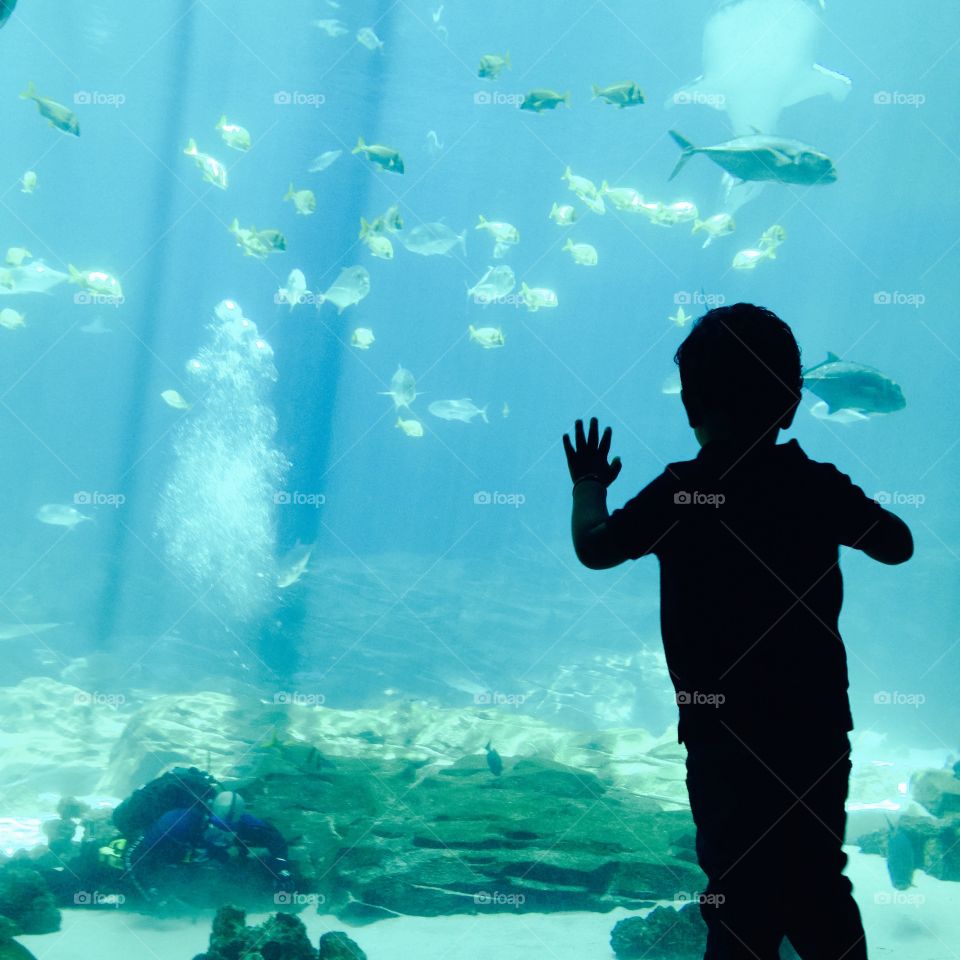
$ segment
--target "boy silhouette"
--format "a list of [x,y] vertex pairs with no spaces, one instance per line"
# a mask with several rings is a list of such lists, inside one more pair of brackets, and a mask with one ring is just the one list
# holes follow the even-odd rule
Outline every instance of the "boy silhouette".
[[653,553],[660,562],[662,640],[679,710],[678,739],[687,747],[687,787],[695,825],[698,860],[709,881],[699,906],[708,930],[705,960],[776,960],[785,935],[803,960],[866,960],[866,942],[842,853],[852,725],[845,654],[837,623],[843,597],[838,546],[854,547],[885,564],[905,563],[913,553],[912,537],[906,523],[877,504],[832,465],[809,460],[795,440],[777,445],[777,432],[790,426],[801,398],[802,378],[799,348],[788,325],[762,307],[743,303],[707,311],[677,350],[684,408],[701,448],[696,459],[673,463],[622,508],[607,514],[606,490],[622,469],[619,457],[608,462],[612,429],[575,422],[575,443],[563,438],[573,486],[572,536],[577,558],[590,569],[604,569]]

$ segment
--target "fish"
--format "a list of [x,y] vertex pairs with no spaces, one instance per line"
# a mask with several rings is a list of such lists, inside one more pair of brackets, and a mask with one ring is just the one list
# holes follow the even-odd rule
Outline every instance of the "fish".
[[409,408],[412,403],[418,395],[415,388],[416,384],[413,374],[398,364],[397,370],[391,378],[389,391],[379,391],[379,395],[392,396],[396,409]]
[[810,408],[810,413],[816,418],[822,420],[827,420],[845,425],[856,422],[867,421],[870,417],[856,410],[846,409],[839,409],[831,413],[828,404],[824,401],[819,401]]
[[4,26],[12,14],[16,6],[17,0],[0,0],[0,29]]
[[361,217],[361,227],[359,236],[366,244],[373,255],[380,258],[389,260],[394,258],[394,250],[391,241],[380,233],[377,228],[386,224],[380,219],[371,224]]
[[516,281],[514,272],[507,264],[495,267],[491,266],[475,285],[467,290],[467,296],[481,304],[487,304],[506,297],[515,287]]
[[378,220],[382,222],[384,227],[390,232],[396,233],[403,228],[404,224],[398,205],[395,204],[390,206]]
[[492,748],[492,742],[489,740],[485,747],[487,764],[491,772],[494,776],[501,776],[503,769],[503,763],[502,759],[496,750]]
[[576,209],[571,205],[558,205],[555,201],[548,216],[559,226],[570,226],[576,221],[577,217]]
[[673,180],[691,157],[698,153],[705,155],[739,181],[771,181],[803,185],[824,184],[836,182],[837,172],[832,161],[827,155],[800,141],[760,134],[745,135],[710,147],[697,147],[672,129],[670,134],[683,152],[668,180]]
[[122,286],[119,280],[110,274],[102,271],[89,270],[81,271],[69,263],[69,281],[81,286],[95,295],[114,298],[119,300],[123,298]]
[[415,419],[405,419],[398,417],[395,426],[402,430],[405,435],[412,438],[419,438],[424,436],[424,431],[422,423]]
[[7,251],[5,261],[8,265],[18,267],[22,265],[23,261],[32,258],[30,251],[22,247],[10,247]]
[[337,37],[349,33],[349,28],[339,20],[335,19],[316,19],[310,22],[315,27],[325,32],[330,37]]
[[25,325],[25,315],[18,312],[10,308],[0,309],[0,327],[8,329],[14,329]]
[[271,253],[284,251],[286,247],[286,240],[284,236],[279,230],[273,229],[257,230],[255,226],[248,228],[241,228],[237,219],[235,218],[228,229],[237,239],[237,245],[243,249],[245,255],[264,259]]
[[301,215],[312,215],[316,209],[316,197],[313,191],[308,189],[298,190],[294,190],[294,186],[291,181],[287,192],[282,199],[285,201],[292,201],[297,213]]
[[887,841],[887,868],[892,886],[897,890],[906,890],[913,886],[913,875],[917,867],[915,850],[909,834],[898,822],[896,828],[887,817],[888,828]]
[[373,331],[368,328],[357,327],[353,332],[351,338],[351,346],[364,350],[369,349],[371,345],[375,342],[375,337]]
[[711,244],[713,240],[726,236],[733,232],[736,226],[733,216],[728,213],[719,213],[704,220],[697,218],[694,222],[692,233],[694,234],[702,230],[708,235],[702,247],[705,248]]
[[569,251],[573,260],[576,264],[588,266],[595,266],[598,261],[598,255],[595,247],[590,244],[584,243],[574,243],[569,237],[562,249],[565,252]]
[[211,155],[199,151],[195,140],[190,138],[187,146],[183,152],[186,156],[193,158],[203,173],[204,180],[221,189],[226,190],[228,186],[228,174],[224,165]]
[[475,416],[480,416],[485,423],[489,422],[486,415],[487,407],[479,408],[468,398],[454,400],[443,400],[435,401],[428,406],[428,410],[432,415],[445,420],[458,420],[469,424]]
[[752,270],[762,261],[776,258],[775,252],[774,248],[759,249],[755,248],[748,248],[737,252],[732,262],[732,268],[742,270]]
[[356,35],[356,40],[370,50],[382,50],[385,44],[378,37],[372,28],[368,27],[364,27],[359,29]]
[[643,199],[642,195],[632,187],[621,187],[611,188],[605,179],[601,185],[599,193],[605,200],[609,199],[615,209],[627,212],[636,212]]
[[276,583],[277,587],[283,589],[292,585],[298,581],[306,571],[309,560],[313,549],[313,545],[303,545],[298,538],[293,548],[280,560]]
[[785,242],[787,237],[785,229],[779,225],[773,225],[764,232],[758,242],[757,247],[762,250],[769,249],[775,249]]
[[673,323],[679,328],[683,328],[693,319],[692,315],[686,314],[682,306],[679,306],[674,316],[669,316],[668,320]]
[[479,215],[479,221],[475,228],[477,230],[485,230],[495,239],[496,243],[505,246],[517,244],[520,241],[519,232],[516,227],[509,223],[497,221],[488,221],[483,215]]
[[651,217],[651,222],[662,226],[672,226],[678,223],[694,220],[700,215],[696,205],[688,201],[679,201],[668,204],[659,204],[657,210]]
[[702,74],[673,95],[667,104],[704,104],[726,113],[734,135],[745,135],[758,129],[770,134],[776,130],[781,110],[811,97],[829,95],[840,102],[851,90],[851,78],[815,63],[814,54],[821,21],[812,5],[804,0],[734,0],[720,4],[704,26]]
[[906,407],[906,401],[900,386],[880,371],[872,367],[843,360],[829,351],[824,362],[803,371],[803,386],[826,403],[830,414],[842,409],[856,411],[862,414],[881,414],[895,412]]
[[328,150],[316,157],[312,162],[308,172],[315,173],[321,172],[331,166],[342,154],[342,150]]
[[300,269],[295,269],[290,272],[285,285],[278,290],[277,299],[279,303],[288,303],[291,311],[297,305],[301,304],[307,296],[307,285],[304,273]]
[[468,327],[468,333],[470,341],[478,343],[483,349],[491,349],[504,346],[505,340],[503,333],[499,328],[487,327],[476,328],[471,323]]
[[673,373],[666,377],[663,382],[661,388],[661,393],[668,395],[680,395],[682,387],[679,373]]
[[552,110],[562,103],[569,108],[570,104],[570,92],[562,94],[546,88],[539,88],[529,92],[520,105],[520,109],[539,113],[545,110]]
[[83,514],[73,506],[58,504],[45,504],[40,507],[34,517],[41,522],[50,525],[64,526],[72,529],[78,524],[86,520],[92,520],[92,518]]
[[338,313],[342,313],[347,307],[359,303],[370,293],[370,274],[363,266],[354,266],[343,268],[335,281],[326,292],[317,294],[317,306],[318,310],[325,302],[332,302],[338,309]]
[[20,98],[26,100],[33,100],[37,105],[39,113],[48,120],[51,126],[63,132],[79,137],[80,133],[79,121],[74,112],[67,107],[55,101],[38,95],[34,82],[30,81],[25,91],[20,94]]
[[439,255],[449,256],[454,247],[459,244],[464,255],[466,255],[465,239],[466,235],[465,230],[458,234],[441,222],[419,225],[408,232],[402,241],[407,250],[424,256]]
[[503,56],[492,54],[483,55],[480,60],[478,71],[478,77],[493,80],[497,79],[504,69],[512,69],[509,50],[507,50]]
[[229,123],[226,116],[222,115],[215,128],[220,132],[225,143],[232,148],[241,151],[248,151],[251,146],[251,137],[248,131],[243,127],[236,124]]
[[567,166],[561,178],[567,181],[569,189],[573,192],[591,209],[601,214],[605,213],[605,207],[603,199],[594,183],[587,178],[572,173],[571,168]]
[[61,625],[58,621],[48,623],[20,623],[16,624],[0,623],[0,641],[7,640],[17,639],[23,636],[29,636],[48,631]]
[[404,164],[399,152],[390,147],[377,144],[367,145],[361,135],[356,145],[351,152],[355,154],[364,153],[370,161],[380,166],[386,171],[404,174]]
[[160,396],[167,405],[175,409],[184,410],[190,409],[190,404],[180,395],[178,391],[172,389],[168,389],[161,392]]
[[21,192],[28,195],[34,193],[38,186],[38,176],[36,172],[32,170],[28,170],[23,175],[21,179]]
[[548,288],[531,288],[525,282],[521,284],[521,297],[530,312],[535,312],[541,308],[553,308],[558,306],[558,299],[556,293],[552,290]]
[[610,104],[616,105],[620,109],[645,103],[645,98],[641,89],[635,82],[625,81],[602,88],[596,85],[592,86],[593,99],[601,98]]
[[0,271],[0,294],[48,293],[56,286],[69,280],[68,274],[50,268],[41,260],[34,260],[28,264]]

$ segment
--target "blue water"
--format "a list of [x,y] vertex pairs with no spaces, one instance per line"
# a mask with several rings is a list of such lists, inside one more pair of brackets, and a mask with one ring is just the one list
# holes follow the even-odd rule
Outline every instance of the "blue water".
[[[559,439],[579,416],[609,424],[624,468],[609,497],[618,506],[671,462],[697,453],[678,398],[660,393],[682,333],[666,319],[686,297],[758,302],[776,311],[793,327],[808,365],[834,354],[879,368],[903,386],[906,410],[847,426],[815,420],[807,393],[791,431],[812,458],[834,462],[868,492],[891,491],[917,542],[908,566],[884,568],[851,551],[842,555],[847,590],[841,626],[848,648],[854,721],[904,743],[956,750],[958,465],[954,388],[960,345],[956,332],[956,89],[960,8],[944,0],[922,5],[828,3],[816,58],[854,81],[846,101],[814,97],[784,111],[778,130],[828,152],[841,172],[836,184],[801,189],[772,184],[737,213],[737,232],[703,250],[686,225],[660,229],[633,215],[590,215],[560,180],[565,169],[664,201],[693,200],[705,216],[721,209],[717,168],[699,156],[668,184],[678,154],[669,127],[704,145],[729,137],[725,114],[702,106],[663,108],[672,92],[701,72],[700,35],[712,4],[446,2],[437,34],[430,3],[343,2],[339,11],[315,0],[136,4],[23,0],[0,36],[2,59],[0,242],[24,246],[56,268],[104,269],[123,280],[121,306],[75,303],[76,286],[0,300],[27,315],[27,327],[0,331],[0,424],[4,448],[0,620],[67,623],[39,640],[7,642],[9,684],[38,673],[56,677],[77,657],[100,653],[113,662],[165,635],[202,648],[183,661],[149,660],[135,687],[191,688],[200,662],[204,677],[274,690],[278,678],[317,670],[337,707],[373,702],[380,686],[467,707],[471,700],[441,678],[460,677],[481,688],[515,690],[570,663],[658,648],[655,562],[597,575],[579,568],[569,543],[569,484]],[[291,463],[284,488],[324,503],[275,508],[275,556],[301,541],[315,544],[309,574],[286,592],[269,587],[255,613],[238,617],[213,584],[196,585],[166,554],[157,509],[172,470],[180,413],[159,400],[165,388],[191,396],[186,364],[206,342],[214,306],[233,298],[273,348],[277,377],[262,400],[276,415],[275,449]],[[375,260],[357,239],[360,216],[371,219],[396,202],[409,228],[436,220],[467,233],[466,256],[418,257],[395,240],[395,260]],[[345,310],[276,304],[275,293],[295,266],[318,291],[355,263],[370,270],[371,295]],[[509,263],[520,281],[557,290],[557,310],[471,303],[464,291],[495,263]],[[41,503],[69,503],[82,490],[124,497],[72,531],[36,522]],[[399,363],[416,376],[423,439],[404,437],[386,389]],[[83,130],[79,140],[52,130],[18,94],[32,78],[41,94],[75,106]],[[289,248],[263,262],[243,256],[226,228],[233,219],[284,232]],[[477,99],[478,92],[512,96],[543,86],[572,92],[572,108],[537,114]],[[789,234],[776,259],[748,273],[730,269],[732,255],[776,222]],[[672,720],[671,705],[639,678],[629,723],[662,731]],[[645,89],[646,105],[621,111],[590,98],[590,86],[629,78]],[[488,407],[489,424],[439,421],[425,410],[432,400],[463,397]],[[182,151],[190,137],[230,168],[226,193],[209,186]],[[400,150],[407,173],[392,176],[350,152],[358,137]],[[479,215],[516,224],[522,241],[497,262],[488,235],[473,229]],[[213,128],[222,113],[252,131],[251,152],[231,151]],[[514,66],[493,83],[476,78],[479,56],[509,49]],[[502,326],[507,346],[485,352],[467,340],[467,324]],[[316,191],[317,214],[305,218],[281,200],[289,184]],[[599,249],[598,267],[579,267],[560,248],[568,236]],[[546,218],[553,201],[578,206],[580,222],[563,230]],[[374,680],[358,666],[365,650],[397,649]],[[922,708],[876,704],[878,690],[924,695]],[[352,33],[333,39],[308,24],[316,17],[343,19]],[[353,30],[371,24],[385,44],[379,53],[352,42]],[[348,346],[355,326],[373,327],[377,341],[366,353]],[[340,148],[344,154],[324,173],[306,173],[315,155]],[[17,181],[27,168],[39,172],[39,191],[24,196]],[[478,491],[510,495],[523,505],[477,504]],[[923,96],[922,104],[875,102],[882,92]],[[97,336],[78,330],[98,316],[113,333]],[[425,148],[432,129],[443,145],[435,156]],[[214,545],[221,533],[211,522],[201,533]],[[183,504],[194,521],[204,506]]]

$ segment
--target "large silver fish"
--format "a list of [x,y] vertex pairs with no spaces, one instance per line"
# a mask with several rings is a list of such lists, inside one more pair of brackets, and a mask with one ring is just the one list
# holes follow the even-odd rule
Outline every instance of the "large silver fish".
[[720,144],[707,147],[697,147],[672,129],[669,134],[683,151],[669,179],[673,179],[692,156],[699,153],[706,156],[736,179],[743,181],[775,181],[794,184],[814,184],[834,182],[837,178],[836,168],[828,156],[812,147],[795,140],[759,134],[738,137]]
[[827,359],[803,372],[803,386],[827,403],[829,414],[841,410],[853,410],[865,414],[880,414],[898,411],[906,406],[906,401],[899,385],[875,368],[842,360],[833,353],[828,352]]

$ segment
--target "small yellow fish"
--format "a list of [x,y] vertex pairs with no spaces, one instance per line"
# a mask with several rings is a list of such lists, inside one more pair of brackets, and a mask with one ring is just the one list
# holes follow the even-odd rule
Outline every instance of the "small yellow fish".
[[498,78],[503,69],[512,69],[509,51],[506,51],[505,56],[501,56],[494,54],[490,54],[482,56],[480,62],[478,72],[478,77],[494,80]]
[[26,90],[20,94],[20,99],[31,100],[36,102],[41,115],[49,121],[50,125],[66,133],[76,136],[80,135],[79,123],[75,113],[62,104],[37,94],[35,84],[30,81]]
[[641,89],[635,82],[629,81],[611,85],[605,88],[593,85],[592,90],[594,99],[601,98],[610,104],[616,105],[621,109],[631,106],[644,104],[645,98]]
[[747,249],[739,251],[735,256],[732,262],[733,269],[748,270],[752,270],[763,260],[776,258],[774,248],[769,247],[763,250],[755,249]]
[[32,194],[37,189],[38,183],[38,176],[35,171],[29,170],[24,173],[21,179],[22,189],[21,187],[21,192],[25,194]]
[[637,208],[643,201],[642,195],[632,187],[617,187],[613,188],[604,180],[601,185],[600,193],[604,198],[609,199],[614,207],[619,210],[629,212],[637,212]]
[[248,131],[240,125],[229,123],[226,116],[222,115],[215,129],[219,131],[225,143],[232,148],[241,151],[246,151],[250,149],[251,145],[251,137]]
[[161,392],[160,396],[167,405],[175,409],[182,410],[190,409],[190,405],[176,390],[168,389]]
[[30,251],[22,247],[9,247],[6,256],[6,263],[11,266],[18,267],[22,265],[23,261],[32,258]]
[[569,108],[570,104],[570,92],[562,94],[544,87],[530,91],[521,104],[519,109],[540,112],[548,109],[552,110],[562,103]]
[[401,429],[406,436],[415,438],[424,437],[424,432],[422,424],[417,419],[403,419],[398,416],[396,427]]
[[722,213],[711,216],[705,220],[695,219],[692,233],[696,233],[702,230],[708,235],[703,245],[704,248],[710,245],[713,240],[729,235],[735,230],[735,219],[728,213]]
[[556,293],[552,290],[548,288],[531,288],[524,281],[521,285],[520,295],[524,302],[530,312],[535,312],[541,308],[554,308],[558,306],[558,299]]
[[102,271],[80,271],[71,264],[68,266],[70,282],[80,285],[95,295],[120,299],[124,298],[120,281],[110,274]]
[[312,190],[306,189],[295,191],[291,182],[288,191],[283,198],[284,201],[291,200],[298,214],[305,215],[312,215],[316,209],[316,197]]
[[673,323],[679,328],[683,328],[693,319],[692,315],[686,314],[682,306],[679,306],[675,315],[668,317],[668,320]]
[[759,250],[774,249],[783,243],[787,237],[785,229],[779,225],[773,225],[763,233],[758,244]]
[[356,146],[352,151],[353,154],[364,153],[371,162],[377,164],[387,171],[404,174],[404,164],[401,156],[395,149],[382,145],[367,145],[361,135]]
[[0,326],[11,330],[25,325],[25,315],[21,314],[10,308],[5,308],[0,311]]
[[203,172],[204,180],[225,191],[228,185],[228,175],[225,166],[215,158],[208,154],[199,152],[195,139],[191,138],[184,152],[185,155],[194,159],[197,165]]
[[356,328],[353,332],[351,339],[351,345],[356,348],[366,350],[374,343],[375,339],[373,331],[368,328]]
[[510,245],[518,243],[520,239],[519,232],[516,227],[509,223],[496,221],[488,221],[483,215],[479,215],[479,221],[475,228],[476,230],[484,229],[494,238],[497,243],[505,245]]
[[502,331],[498,328],[488,327],[476,328],[472,324],[468,326],[468,331],[470,340],[479,344],[482,348],[487,349],[502,347],[505,343],[505,339]]
[[555,201],[548,216],[559,226],[570,226],[576,221],[577,217],[576,209],[571,205],[558,205]]
[[595,247],[586,243],[573,243],[572,239],[568,239],[562,250],[570,252],[573,259],[576,264],[587,266],[595,266],[598,261],[598,255]]

